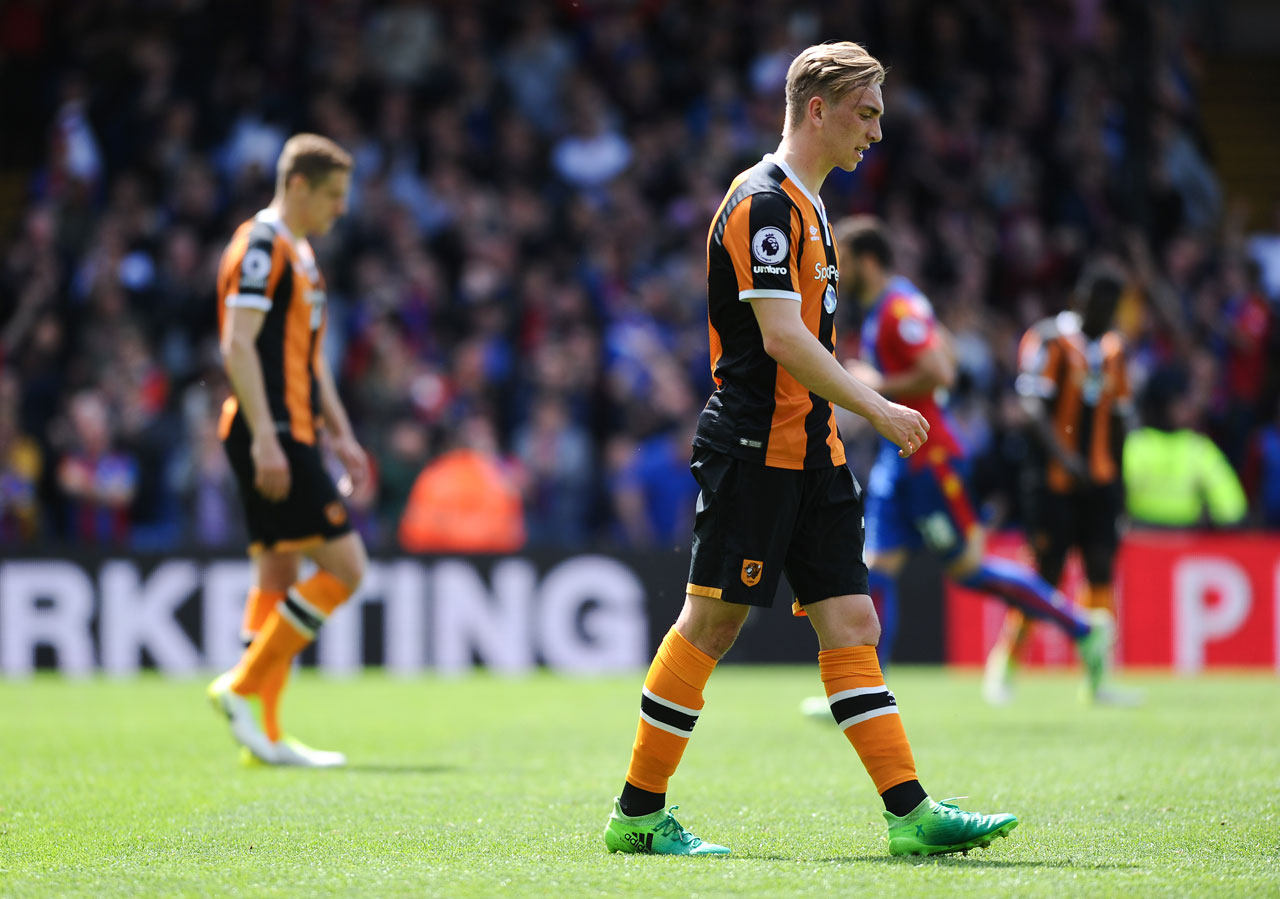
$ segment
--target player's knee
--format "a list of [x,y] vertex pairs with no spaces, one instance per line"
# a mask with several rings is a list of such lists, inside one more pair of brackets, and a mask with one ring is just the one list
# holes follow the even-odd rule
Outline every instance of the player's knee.
[[712,618],[693,616],[683,616],[677,623],[677,630],[699,650],[712,657],[718,659],[724,656],[732,646],[741,628],[742,620],[731,618]]
[[342,573],[341,578],[348,586],[353,595],[362,583],[365,570],[363,561],[353,566]]
[[355,539],[347,570],[347,581],[353,592],[360,586],[366,572],[368,564],[367,552],[361,540]]
[[268,559],[260,559],[257,564],[256,581],[259,588],[264,590],[282,592],[298,581],[299,571],[299,565],[296,558],[284,558],[277,557]]
[[740,630],[740,626],[736,623],[719,623],[708,632],[709,642],[714,652],[709,653],[718,659],[726,654],[733,645]]
[[328,555],[321,564],[333,576],[344,583],[352,594],[359,588],[367,568],[367,553],[363,544],[358,536],[352,535],[341,553]]
[[873,611],[869,616],[846,622],[844,627],[837,633],[830,635],[829,640],[829,646],[878,646],[882,633],[879,621]]
[[975,527],[972,532],[964,542],[963,546],[952,564],[953,569],[958,566],[967,572],[971,572],[977,569],[982,563],[985,553],[986,541],[984,532],[979,528]]
[[849,641],[850,645],[857,645],[878,646],[882,635],[882,630],[878,618],[873,614],[869,620],[857,627],[850,637]]
[[815,622],[815,628],[820,628],[819,635],[820,641],[824,647],[857,646],[861,645],[874,646],[878,645],[881,635],[881,625],[873,603],[868,598],[861,601],[855,598],[851,603],[845,603],[839,610],[838,614],[827,616],[821,623]]
[[966,553],[952,561],[947,567],[947,574],[953,579],[962,583],[977,572],[980,566],[981,558],[975,558]]
[[865,608],[860,609],[858,614],[851,620],[850,624],[852,629],[851,642],[857,645],[867,645],[874,646],[878,645],[882,632],[880,621],[873,605],[868,603]]

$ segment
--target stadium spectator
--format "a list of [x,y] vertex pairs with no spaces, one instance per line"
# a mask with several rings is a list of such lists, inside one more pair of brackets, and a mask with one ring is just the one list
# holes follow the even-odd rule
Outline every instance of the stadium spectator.
[[412,552],[511,552],[525,545],[526,535],[517,471],[499,455],[494,426],[485,414],[476,412],[464,419],[458,428],[457,445],[430,462],[419,474],[410,492],[399,527],[400,547]]
[[1271,232],[1262,232],[1251,235],[1248,240],[1248,250],[1251,258],[1260,266],[1261,283],[1268,298],[1273,302],[1280,302],[1280,203],[1277,203],[1273,213],[1274,217],[1273,226]]
[[[905,273],[952,316],[961,373],[955,405],[975,427],[994,418],[1011,393],[1017,334],[1062,307],[1072,279],[1098,251],[1122,252],[1136,271],[1118,321],[1131,348],[1135,380],[1200,346],[1218,358],[1208,430],[1237,465],[1259,434],[1232,385],[1248,375],[1265,410],[1280,387],[1274,330],[1260,353],[1255,330],[1261,308],[1237,287],[1246,253],[1258,261],[1274,320],[1280,272],[1275,234],[1218,228],[1226,201],[1201,116],[1199,61],[1212,37],[1196,27],[1203,3],[982,5],[923,0],[796,8],[565,4],[516,9],[494,0],[452,6],[417,2],[322,4],[245,36],[237,4],[154,2],[142,13],[105,0],[84,0],[69,7],[30,3],[4,12],[7,84],[34,83],[30,92],[5,87],[7,166],[28,179],[25,198],[0,206],[0,358],[21,376],[21,425],[51,461],[59,457],[52,420],[78,390],[110,382],[121,332],[134,328],[169,386],[159,409],[147,407],[145,479],[191,456],[200,432],[176,424],[182,395],[201,377],[216,306],[209,288],[226,233],[270,200],[272,164],[285,135],[302,129],[331,134],[355,156],[350,217],[315,248],[330,282],[331,321],[325,349],[363,434],[386,434],[407,413],[428,428],[451,427],[479,403],[494,410],[500,444],[511,447],[540,395],[559,394],[599,460],[618,439],[644,439],[661,428],[629,421],[647,411],[653,369],[672,365],[696,397],[709,393],[702,256],[723,183],[771,147],[779,130],[779,72],[796,48],[826,37],[855,35],[892,66],[885,140],[854,174],[834,173],[823,189],[832,216],[875,211],[888,222]],[[196,496],[168,476],[139,486],[140,539],[156,548],[184,538],[171,522],[191,517]],[[573,524],[547,541],[603,540],[621,528],[611,502],[580,504]],[[385,484],[373,512],[386,547],[399,522]],[[842,306],[838,331],[844,350],[857,329],[856,315]],[[612,470],[593,469],[589,493],[607,498]],[[153,389],[123,379],[110,403],[132,415],[120,391]],[[986,498],[1016,509],[998,478]],[[42,499],[56,506],[56,478],[47,476]],[[60,533],[57,515],[42,519],[43,537]],[[132,448],[138,429],[122,420],[121,438]]]
[[37,491],[43,468],[43,457],[39,446],[31,437],[23,433],[20,426],[18,402],[20,387],[16,374],[7,369],[0,369],[0,543],[11,546],[21,542],[29,542],[38,535],[40,516]]
[[696,481],[690,476],[688,460],[691,435],[687,429],[672,429],[654,434],[638,442],[624,436],[614,438],[608,448],[611,473],[610,490],[614,514],[618,522],[619,537],[625,545],[637,548],[662,548],[679,547],[691,528],[698,491]]
[[412,415],[403,415],[392,422],[385,436],[375,435],[371,441],[377,475],[378,489],[376,501],[377,517],[380,522],[400,523],[415,480],[428,461],[429,437],[427,428]]
[[245,537],[234,479],[212,415],[213,405],[202,403],[202,408],[189,422],[188,438],[184,443],[183,450],[171,467],[170,480],[176,493],[181,497],[189,513],[185,523],[185,538],[195,546],[221,548]]
[[1214,317],[1217,349],[1223,365],[1223,388],[1226,396],[1222,438],[1233,465],[1240,470],[1250,442],[1249,435],[1256,429],[1266,391],[1269,387],[1269,355],[1275,351],[1275,317],[1261,288],[1259,265],[1251,259],[1244,263],[1230,266],[1224,274],[1224,286],[1227,291],[1220,310]]
[[586,527],[589,520],[594,463],[588,432],[571,420],[565,401],[553,396],[545,396],[535,401],[529,421],[516,431],[514,453],[525,473],[525,503],[526,530],[532,543],[583,542],[587,538]]
[[1258,498],[1259,523],[1270,529],[1280,529],[1280,403],[1278,401],[1273,419],[1259,430],[1250,454],[1249,463],[1246,468],[1246,482],[1250,487],[1248,494]]
[[65,501],[61,534],[67,540],[83,546],[122,546],[130,535],[129,509],[138,490],[140,473],[137,458],[119,449],[105,396],[100,391],[84,390],[73,396],[68,409],[69,432],[66,450],[59,460],[56,475],[58,487]]
[[1220,449],[1207,437],[1193,430],[1198,411],[1190,390],[1186,370],[1177,367],[1158,371],[1148,383],[1143,398],[1143,418],[1146,425],[1128,436],[1123,453],[1123,472],[1128,512],[1134,524],[1173,528],[1186,528],[1204,525],[1229,526],[1242,522],[1248,507],[1241,483]]

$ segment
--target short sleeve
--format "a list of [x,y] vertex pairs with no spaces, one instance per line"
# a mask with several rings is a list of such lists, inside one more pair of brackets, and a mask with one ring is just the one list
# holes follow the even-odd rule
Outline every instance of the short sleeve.
[[1128,372],[1127,360],[1123,338],[1115,332],[1110,332],[1103,337],[1104,347],[1111,362],[1113,370],[1113,394],[1117,411],[1128,412],[1132,407],[1132,390]]
[[271,295],[280,274],[274,270],[280,263],[276,261],[274,232],[270,227],[260,223],[254,226],[244,251],[236,264],[232,279],[233,291],[226,297],[226,306],[239,307],[268,311],[272,306]]
[[1058,393],[1058,386],[1053,373],[1056,365],[1058,349],[1056,342],[1046,342],[1036,330],[1026,332],[1020,343],[1018,357],[1019,369],[1015,387],[1019,395],[1044,399],[1052,399]]
[[899,296],[893,299],[881,321],[880,341],[884,346],[882,357],[892,356],[904,367],[911,367],[924,352],[938,346],[939,341],[936,323],[931,306],[922,298]]
[[770,192],[761,192],[747,197],[730,213],[724,235],[724,245],[731,259],[739,290],[739,299],[745,301],[760,298],[774,298],[801,299],[797,268],[797,246],[793,225],[793,205],[784,195]]

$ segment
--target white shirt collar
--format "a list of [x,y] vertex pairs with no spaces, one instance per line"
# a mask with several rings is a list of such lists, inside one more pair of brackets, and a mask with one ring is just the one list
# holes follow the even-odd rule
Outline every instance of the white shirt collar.
[[1064,310],[1056,316],[1055,321],[1058,332],[1063,335],[1069,337],[1079,334],[1081,332],[1082,320],[1078,313],[1070,310]]
[[291,245],[298,245],[298,238],[293,234],[283,220],[278,210],[269,207],[260,211],[255,217],[259,221],[269,224],[279,233],[283,235],[288,240]]
[[825,207],[820,198],[814,197],[803,183],[796,175],[789,165],[774,153],[766,153],[762,160],[780,167],[788,179],[792,181],[815,208],[823,225],[826,243],[830,244],[831,240]]

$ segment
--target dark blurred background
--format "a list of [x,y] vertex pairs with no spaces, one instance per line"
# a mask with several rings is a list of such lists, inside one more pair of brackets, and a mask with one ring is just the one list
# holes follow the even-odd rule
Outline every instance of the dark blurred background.
[[[1083,263],[1100,252],[1122,259],[1130,279],[1119,315],[1139,392],[1155,371],[1177,366],[1188,376],[1193,425],[1218,443],[1247,487],[1252,525],[1280,527],[1280,188],[1275,151],[1280,147],[1280,13],[1264,2],[1020,2],[889,0],[840,3],[638,2],[411,2],[184,0],[8,0],[0,12],[0,547],[242,548],[244,539],[235,486],[215,434],[215,412],[227,389],[217,352],[214,269],[232,229],[271,200],[277,151],[292,132],[314,130],[340,141],[356,158],[350,214],[315,245],[331,289],[327,351],[359,435],[375,460],[376,485],[350,499],[360,528],[375,550],[397,549],[407,506],[447,501],[419,474],[461,446],[489,463],[480,490],[514,498],[493,508],[517,543],[547,547],[686,548],[696,488],[686,468],[695,415],[710,391],[705,310],[705,232],[731,178],[778,144],[786,67],[797,50],[820,40],[856,39],[889,65],[883,139],[854,174],[832,173],[822,192],[831,216],[874,211],[890,223],[902,271],[922,286],[955,336],[962,377],[951,408],[977,460],[977,490],[996,524],[1017,522],[1016,470],[1026,444],[1012,388],[1017,340],[1030,322],[1061,309]],[[844,419],[854,472],[866,474],[874,436]],[[847,299],[839,332],[845,355],[854,355],[859,310]]]

